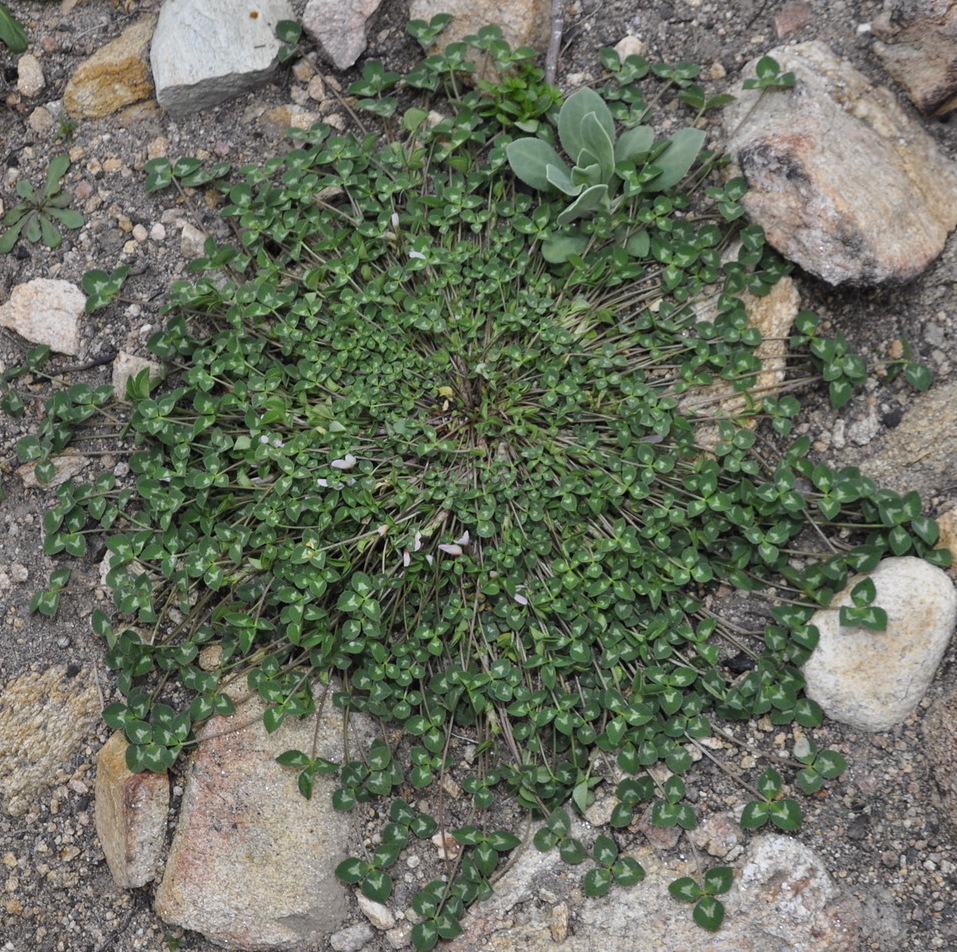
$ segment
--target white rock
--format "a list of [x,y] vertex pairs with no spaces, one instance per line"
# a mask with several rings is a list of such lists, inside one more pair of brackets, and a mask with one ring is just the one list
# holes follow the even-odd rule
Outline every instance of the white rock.
[[809,697],[818,702],[830,718],[862,730],[887,731],[903,721],[919,702],[931,682],[957,622],[957,592],[945,572],[916,557],[885,558],[870,576],[877,590],[874,603],[887,611],[887,631],[840,627],[838,608],[851,604],[850,590],[862,577],[853,578],[845,590],[836,596],[829,608],[816,612],[811,621],[820,631],[820,642],[803,669]]
[[49,345],[56,352],[72,355],[77,353],[79,345],[79,321],[84,312],[86,297],[78,287],[65,280],[38,278],[13,288],[8,301],[0,307],[0,326],[7,327],[33,343]]
[[33,54],[27,53],[20,57],[17,66],[18,71],[17,88],[22,95],[31,98],[39,94],[45,86],[45,78],[39,61]]
[[386,931],[394,927],[396,921],[393,912],[385,905],[370,899],[362,893],[357,892],[357,902],[360,909],[369,921],[379,930]]
[[334,933],[330,938],[329,943],[334,952],[361,952],[374,938],[374,934],[368,923],[360,923]]
[[636,36],[629,34],[621,39],[614,47],[615,51],[623,61],[629,56],[635,55],[639,56],[643,56],[646,50],[646,43]]
[[180,250],[183,255],[192,258],[198,257],[203,254],[206,235],[199,229],[188,222],[183,224],[181,233]]
[[37,479],[35,474],[36,462],[28,462],[18,467],[16,471],[26,488],[52,488],[61,485],[81,472],[90,462],[89,458],[81,455],[72,449],[67,449],[62,455],[51,457],[51,461],[54,465],[54,475],[48,482],[42,483]]
[[254,5],[245,0],[165,0],[154,33],[150,56],[157,101],[172,115],[185,115],[259,88],[270,80],[278,65],[278,53],[282,45],[274,32],[279,21],[296,19],[288,0],[258,0]]

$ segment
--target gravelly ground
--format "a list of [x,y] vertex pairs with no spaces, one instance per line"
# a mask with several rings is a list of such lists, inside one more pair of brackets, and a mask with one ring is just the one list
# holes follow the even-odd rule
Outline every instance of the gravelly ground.
[[[221,227],[198,195],[187,205],[170,192],[145,195],[140,170],[149,152],[167,145],[171,157],[208,150],[239,165],[267,157],[278,145],[278,133],[262,121],[262,109],[290,102],[294,90],[305,87],[288,73],[264,92],[175,123],[151,107],[100,121],[81,121],[69,137],[31,131],[27,121],[36,103],[19,101],[9,55],[0,51],[0,158],[0,197],[9,204],[16,175],[38,180],[51,157],[69,151],[75,162],[68,178],[89,223],[56,253],[30,248],[0,258],[0,299],[13,284],[43,275],[78,281],[87,269],[131,263],[133,271],[121,305],[89,319],[76,364],[122,349],[140,354],[158,318],[164,290],[187,264],[178,239],[183,220],[214,230]],[[865,904],[867,929],[861,948],[889,952],[957,948],[957,857],[923,752],[921,728],[924,711],[954,674],[954,651],[950,651],[923,708],[897,730],[872,737],[831,725],[817,739],[848,754],[852,766],[839,784],[809,806],[803,840],[822,854],[836,879]],[[42,793],[25,817],[0,817],[0,949],[161,952],[168,933],[152,914],[150,888],[125,893],[113,885],[92,831],[92,759],[106,735],[91,736],[52,790]],[[564,72],[597,72],[597,50],[632,32],[646,40],[649,59],[698,61],[709,76],[734,78],[745,61],[777,44],[773,20],[781,5],[773,1],[640,3],[633,0],[581,0],[569,10]],[[50,621],[28,616],[29,597],[53,565],[40,551],[40,519],[48,501],[45,492],[24,490],[1,463],[6,497],[0,509],[0,681],[58,662],[92,663],[109,691],[99,645],[86,625],[96,595],[80,596],[77,610]],[[871,359],[885,357],[893,340],[906,337],[945,381],[953,375],[949,359],[955,327],[951,290],[957,270],[951,251],[919,281],[902,291],[835,293],[808,279],[801,284],[804,301],[843,329],[855,346]],[[130,12],[110,0],[87,0],[63,18],[56,5],[7,0],[41,45],[48,86],[40,101],[58,98],[72,69],[144,11],[158,9],[160,0],[138,0]],[[858,456],[871,452],[914,397],[899,384],[876,385],[854,399],[837,419],[818,397],[809,397],[803,425],[818,439],[817,450],[834,462],[847,453],[833,435],[878,411],[879,425],[862,446],[851,447]],[[810,0],[811,20],[792,40],[822,39],[878,82],[888,82],[858,27],[878,14],[881,3]],[[411,51],[401,32],[406,18],[402,5],[388,0],[372,34],[374,51],[406,65]],[[36,400],[23,422],[0,418],[0,461],[11,459],[15,441],[35,424],[44,389],[37,385]],[[0,330],[0,364],[13,365],[24,350],[13,334]],[[950,154],[957,144],[951,123],[930,121],[924,124]],[[929,487],[928,501],[936,513],[952,502],[943,486]],[[64,378],[64,382],[106,382],[105,367]],[[205,952],[213,947],[196,935],[177,936],[183,949]],[[143,225],[148,237],[125,253],[135,225]],[[94,581],[93,566],[78,566],[77,578]],[[726,795],[717,778],[703,797]],[[99,462],[109,467],[123,461],[119,451]]]

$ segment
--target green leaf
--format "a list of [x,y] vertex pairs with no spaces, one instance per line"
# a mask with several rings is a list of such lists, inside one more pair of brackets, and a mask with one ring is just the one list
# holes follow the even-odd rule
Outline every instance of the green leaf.
[[767,822],[769,814],[769,803],[762,801],[751,801],[746,804],[741,817],[740,824],[743,829],[756,829],[762,826]]
[[[563,148],[576,164],[580,164],[579,157],[583,151],[589,151],[597,159],[601,158],[600,150],[606,149],[612,167],[614,163],[612,147],[615,137],[614,121],[611,112],[599,94],[588,87],[583,87],[567,98],[560,109],[558,120],[559,138]],[[596,140],[601,133],[601,142]]]
[[701,927],[711,932],[718,932],[725,918],[725,906],[721,901],[711,896],[703,896],[696,904],[693,911],[693,920]]
[[540,139],[527,137],[515,140],[506,146],[506,153],[509,164],[517,177],[530,186],[541,191],[549,191],[553,186],[546,175],[549,166],[562,170],[569,176],[570,172],[567,166],[552,146]]
[[592,854],[596,862],[603,866],[611,867],[618,858],[618,848],[614,840],[605,835],[599,835],[596,839],[592,850]]
[[713,867],[706,872],[703,882],[703,888],[704,892],[710,895],[717,895],[725,893],[729,891],[733,883],[734,870],[730,867]]
[[876,597],[876,588],[872,578],[866,578],[855,585],[851,591],[851,599],[854,606],[863,607],[871,605]]
[[626,131],[618,138],[614,148],[614,158],[616,162],[630,162],[651,151],[654,144],[654,130],[649,126],[637,126]]
[[574,221],[589,214],[602,206],[608,195],[608,186],[604,184],[598,184],[585,189],[572,204],[567,207],[557,218],[557,223],[561,226],[569,224]]
[[589,897],[600,897],[606,895],[610,890],[613,883],[613,877],[612,873],[609,869],[602,867],[589,869],[583,879],[583,887],[585,895]]
[[412,929],[411,936],[414,947],[418,952],[428,952],[435,947],[439,938],[438,930],[434,921],[428,919],[418,923]]
[[631,886],[636,884],[644,879],[646,874],[644,869],[637,861],[630,857],[620,857],[613,865],[611,869],[612,874],[618,884],[624,887]]
[[649,191],[664,191],[678,184],[688,172],[696,160],[704,144],[706,133],[701,130],[689,128],[679,131],[667,140],[667,145],[663,152],[655,158],[653,164],[662,171],[643,187]]
[[839,776],[846,770],[848,765],[846,759],[839,753],[831,749],[826,749],[819,752],[814,761],[814,769],[823,777],[827,779],[833,779]]
[[773,823],[781,829],[787,831],[795,831],[800,829],[803,821],[802,813],[799,805],[795,800],[785,799],[770,804],[769,815]]
[[587,852],[584,847],[578,839],[571,837],[564,837],[559,844],[559,854],[562,860],[571,865],[577,865],[584,861],[587,857]]
[[335,873],[336,877],[346,884],[354,884],[360,882],[371,871],[371,867],[367,862],[355,857],[351,857],[341,862],[336,868]]
[[385,903],[391,895],[393,888],[393,882],[390,875],[379,869],[370,869],[361,883],[361,891],[368,898],[376,902]]
[[702,891],[699,885],[690,877],[682,877],[670,883],[668,887],[669,893],[676,899],[680,901],[692,902],[698,900],[702,895]]
[[6,45],[12,53],[18,54],[26,51],[29,44],[28,38],[19,21],[15,19],[6,4],[0,3],[0,41]]

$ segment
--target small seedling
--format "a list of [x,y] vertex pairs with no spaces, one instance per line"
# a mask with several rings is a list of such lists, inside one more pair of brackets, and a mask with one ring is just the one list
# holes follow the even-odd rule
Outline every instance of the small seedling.
[[63,241],[57,224],[73,229],[81,227],[84,220],[81,213],[68,207],[72,200],[72,194],[60,188],[61,180],[70,166],[70,158],[64,155],[53,159],[50,164],[44,189],[39,194],[30,183],[23,178],[16,183],[16,192],[23,200],[7,212],[3,219],[6,230],[0,237],[0,253],[8,253],[13,249],[21,235],[33,243],[41,242],[49,248],[58,248]]
[[780,63],[772,57],[764,55],[756,65],[756,78],[746,79],[742,84],[744,89],[775,90],[794,88],[795,83],[795,76],[793,72],[780,73]]

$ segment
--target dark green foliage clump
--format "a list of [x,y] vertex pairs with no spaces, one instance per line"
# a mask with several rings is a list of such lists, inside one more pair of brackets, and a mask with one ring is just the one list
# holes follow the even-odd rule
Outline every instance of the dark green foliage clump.
[[[87,533],[106,529],[118,623],[94,616],[126,701],[108,707],[106,720],[128,733],[133,768],[162,770],[193,742],[195,723],[231,709],[222,681],[238,672],[268,704],[266,727],[316,711],[315,685],[332,683],[335,704],[400,723],[412,745],[407,773],[384,742],[341,767],[299,750],[282,755],[308,797],[319,774],[338,773],[337,808],[438,780],[453,730],[475,738],[480,762],[462,786],[481,810],[501,788],[547,822],[534,841],[573,862],[592,860],[584,885],[591,896],[640,881],[644,871],[604,834],[588,849],[574,836],[565,805],[587,808],[614,761],[621,772],[611,829],[626,828],[647,801],[656,824],[691,829],[698,820],[685,795],[696,748],[720,716],[816,726],[821,710],[802,694],[800,667],[817,643],[810,617],[858,572],[869,572],[885,554],[915,553],[938,561],[936,524],[922,515],[918,498],[881,491],[856,471],[813,464],[804,438],[777,455],[764,433],[787,438],[799,406],[794,396],[756,392],[758,332],[749,324],[742,292],[765,293],[787,270],[756,228],[740,226],[742,182],[698,189],[707,168],[693,170],[686,187],[626,191],[574,225],[580,241],[564,263],[546,263],[541,250],[564,226],[562,197],[518,191],[506,157],[514,117],[501,101],[476,94],[431,129],[422,109],[409,109],[389,143],[313,128],[298,148],[221,185],[241,242],[208,246],[191,270],[211,273],[173,287],[167,326],[150,345],[171,371],[169,387],[142,376],[130,384],[135,494],[118,497],[110,476],[90,487],[65,486],[47,523],[49,552],[83,553]],[[422,950],[456,934],[463,906],[486,894],[499,857],[518,844],[514,834],[471,825],[451,831],[467,853],[455,876],[418,894],[415,944]],[[381,902],[390,894],[389,868],[413,836],[431,836],[435,824],[396,799],[387,835],[372,855],[340,865],[339,876]],[[836,403],[865,372],[846,346],[819,336],[813,315],[803,315],[793,342],[830,383]],[[44,466],[99,404],[99,393],[65,395],[20,454]],[[746,826],[798,827],[801,813],[777,770],[766,770],[745,812]],[[719,927],[731,874],[722,867],[678,888],[705,929]],[[718,583],[762,594],[770,621],[748,631],[716,613],[707,598]],[[519,56],[523,113],[523,129],[548,135],[549,91]],[[812,748],[794,767],[799,787],[812,792],[844,770],[841,755]],[[649,121],[636,86],[608,90],[619,121]],[[393,116],[379,94],[400,79],[371,68],[360,84],[375,115]],[[444,89],[456,66],[441,57],[419,68],[410,87]],[[855,588],[854,623],[881,624],[871,590]],[[731,419],[706,388],[718,380],[747,399]],[[196,693],[186,710],[157,702],[168,678]],[[149,170],[154,188],[202,172],[181,163]],[[197,654],[208,643],[222,647],[221,670],[201,670]],[[729,651],[749,657],[748,673],[738,678],[721,664]],[[701,445],[702,405],[719,431],[716,444]],[[714,299],[713,318],[700,321],[695,304]]]

